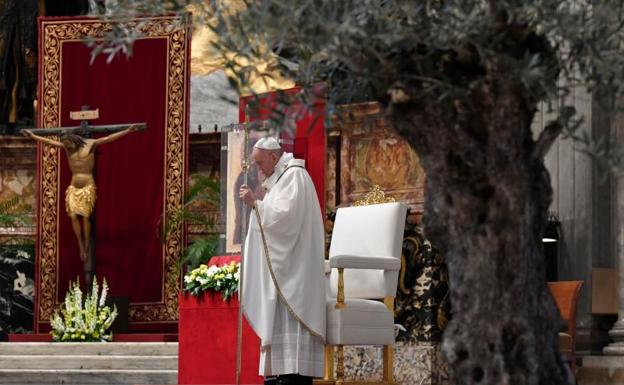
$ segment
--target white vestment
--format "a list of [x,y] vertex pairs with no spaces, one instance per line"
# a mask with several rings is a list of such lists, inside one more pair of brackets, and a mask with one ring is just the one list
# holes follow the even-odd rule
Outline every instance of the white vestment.
[[251,212],[248,235],[245,242],[242,299],[243,311],[250,324],[261,340],[260,376],[297,373],[306,376],[323,377],[323,355],[326,323],[325,302],[324,249],[324,228],[318,199],[311,178],[303,167],[304,161],[292,158],[292,154],[284,153],[275,167],[274,172],[264,183],[267,192],[263,200],[256,202],[269,253],[268,258],[264,251],[263,241],[255,212]]

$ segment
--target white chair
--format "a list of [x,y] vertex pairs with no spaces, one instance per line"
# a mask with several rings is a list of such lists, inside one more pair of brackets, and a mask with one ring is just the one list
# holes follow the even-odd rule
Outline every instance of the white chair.
[[[346,207],[337,210],[329,253],[329,286],[327,306],[327,343],[325,355],[325,382],[345,383],[343,345],[383,345],[383,384],[393,384],[393,347],[395,339],[394,326],[394,302],[401,263],[402,242],[407,208],[403,203],[384,203],[364,206]],[[334,345],[337,351],[336,379],[334,377]]]

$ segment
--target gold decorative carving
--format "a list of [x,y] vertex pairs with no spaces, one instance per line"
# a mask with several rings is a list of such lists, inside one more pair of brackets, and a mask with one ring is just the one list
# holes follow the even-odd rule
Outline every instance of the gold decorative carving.
[[344,380],[344,349],[343,345],[338,345],[336,351],[337,349],[337,364],[336,371],[337,383],[345,381]]
[[[187,90],[185,80],[187,75],[186,56],[189,48],[188,29],[183,15],[144,18],[128,22],[127,27],[138,27],[142,34],[140,38],[162,38],[167,40],[168,57],[167,78],[166,146],[165,161],[165,216],[182,206],[184,191],[184,154],[185,142],[184,127]],[[41,178],[39,235],[40,271],[39,278],[40,292],[37,322],[47,322],[52,314],[56,303],[58,248],[59,178],[59,152],[53,147],[42,145],[40,151],[40,172]],[[41,74],[42,90],[41,127],[50,128],[60,126],[60,88],[62,49],[63,42],[80,41],[86,37],[100,38],[111,29],[111,23],[92,19],[71,21],[42,21],[43,56]],[[163,253],[164,273],[164,295],[162,303],[130,304],[129,313],[130,322],[174,322],[178,317],[178,304],[179,272],[176,267],[183,243],[183,230],[181,226],[177,231],[172,231],[165,241]]]
[[386,197],[384,192],[381,189],[379,185],[375,185],[370,192],[366,194],[363,198],[355,202],[352,206],[358,206],[378,204],[385,203],[395,202],[395,199],[391,197]]
[[58,192],[59,178],[58,170],[59,166],[59,152],[57,148],[43,144],[40,148],[42,186],[39,199],[40,209],[39,235],[40,265],[40,283],[39,312],[40,318],[49,319],[54,310],[56,297],[57,265],[58,246],[57,244],[58,214],[59,196]]
[[335,305],[335,309],[342,309],[346,308],[345,298],[344,279],[344,268],[338,268],[339,275],[338,279],[338,283],[337,302]]

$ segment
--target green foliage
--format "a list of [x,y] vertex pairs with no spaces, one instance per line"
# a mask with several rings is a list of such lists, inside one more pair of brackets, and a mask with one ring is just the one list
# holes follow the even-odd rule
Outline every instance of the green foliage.
[[201,226],[206,231],[212,229],[215,224],[215,219],[193,208],[199,204],[206,205],[218,206],[220,200],[219,191],[219,183],[213,179],[199,174],[195,174],[190,176],[191,181],[189,189],[185,197],[183,206],[179,209],[174,211],[167,219],[164,229],[166,235],[175,228],[184,224],[189,224]]
[[[213,179],[199,174],[195,174],[191,176],[191,185],[185,197],[185,204],[179,209],[174,211],[165,222],[164,233],[169,234],[172,230],[184,225],[191,225],[197,227],[206,233],[214,231],[216,224],[216,218],[197,208],[200,206],[219,207],[220,197],[220,192],[219,183]],[[197,239],[184,249],[180,261],[180,265],[186,265],[189,269],[193,269],[203,263],[206,263],[215,253],[219,244],[218,235],[211,236]]]
[[[14,196],[13,198],[0,202],[0,227],[13,227],[32,226],[32,221],[28,214],[30,207],[24,204],[19,196]],[[0,244],[5,244],[31,246],[33,245],[33,241],[30,237],[17,236],[15,235],[1,241]]]
[[97,278],[94,277],[91,293],[86,295],[83,303],[83,294],[80,288],[79,281],[70,283],[70,288],[66,295],[64,303],[61,309],[56,311],[50,321],[52,329],[51,333],[55,342],[103,342],[112,340],[112,333],[108,332],[117,315],[117,310],[115,306],[111,311],[110,307],[105,305],[108,291],[108,286],[105,278],[103,281],[101,294],[98,300],[98,287]]
[[194,241],[183,251],[183,255],[180,261],[181,264],[188,266],[189,269],[194,269],[203,263],[207,263],[216,252],[219,245],[218,236],[211,236],[207,238],[200,238]]
[[28,225],[31,223],[24,213],[21,200],[19,196],[14,196],[13,198],[0,202],[0,227],[23,226]]
[[[532,109],[539,102],[545,103],[558,131],[580,143],[585,150],[602,159],[607,166],[615,167],[624,161],[624,151],[592,137],[582,129],[582,116],[561,118],[557,114],[573,110],[573,95],[578,90],[588,91],[615,112],[624,92],[624,5],[621,1],[499,0],[481,1],[447,0],[414,1],[410,0],[275,0],[208,2],[197,0],[157,2],[150,0],[118,0],[108,8],[111,14],[122,18],[145,14],[187,10],[189,3],[194,7],[194,19],[208,24],[219,37],[213,48],[222,55],[233,85],[241,92],[249,92],[249,84],[253,78],[269,78],[276,73],[305,87],[326,81],[330,114],[336,104],[376,100],[388,105],[405,104],[416,113],[433,104],[444,107],[451,117],[460,105],[462,109],[471,107],[469,102],[475,91],[482,90],[487,94],[487,85],[510,79]],[[108,53],[122,52],[136,36],[132,29],[120,29],[112,32],[107,41]],[[268,68],[252,65],[259,62],[271,63]]]
[[218,267],[215,265],[209,267],[203,264],[187,273],[184,278],[185,291],[189,292],[193,295],[197,296],[206,291],[215,291],[221,293],[224,300],[229,299],[231,295],[238,291],[240,272],[239,274],[240,264],[233,261],[229,264]]

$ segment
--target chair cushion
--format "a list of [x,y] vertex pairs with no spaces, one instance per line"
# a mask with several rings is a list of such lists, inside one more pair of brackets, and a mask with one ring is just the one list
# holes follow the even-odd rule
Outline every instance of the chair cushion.
[[346,302],[347,307],[343,309],[335,309],[335,300],[327,301],[327,343],[333,345],[389,345],[394,344],[394,319],[393,315],[382,302],[372,300],[354,299],[347,299]]

